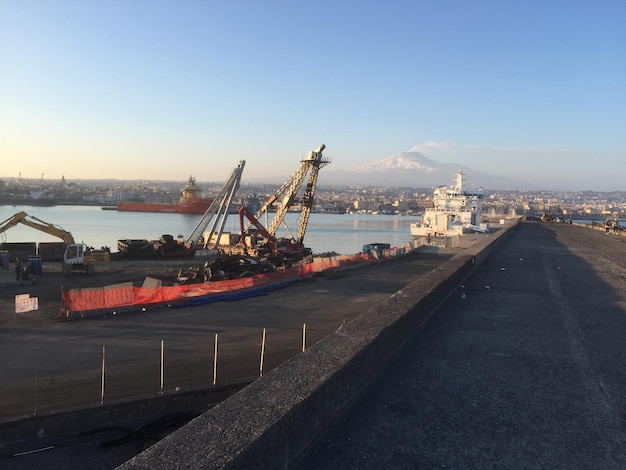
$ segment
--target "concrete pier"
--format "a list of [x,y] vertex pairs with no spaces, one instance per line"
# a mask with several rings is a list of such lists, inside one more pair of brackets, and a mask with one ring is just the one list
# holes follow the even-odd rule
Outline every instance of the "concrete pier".
[[626,468],[626,274],[626,242],[624,237],[562,224],[524,224],[458,287],[419,335],[404,348],[399,358],[308,451],[291,469],[356,468],[362,469],[395,468]]

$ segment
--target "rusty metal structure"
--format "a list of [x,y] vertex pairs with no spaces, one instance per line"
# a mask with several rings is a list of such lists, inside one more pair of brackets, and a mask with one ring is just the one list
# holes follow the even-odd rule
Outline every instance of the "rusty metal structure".
[[[313,204],[319,169],[331,163],[330,158],[325,157],[322,153],[325,148],[323,144],[314,151],[310,151],[306,157],[302,158],[300,167],[260,209],[254,217],[258,220],[269,220],[270,209],[274,210],[271,222],[265,224],[266,230],[274,238],[278,229],[284,222],[287,213],[293,206],[300,206],[297,236],[294,238],[288,226],[284,224],[287,230],[297,244],[302,244]],[[302,186],[308,174],[308,181],[302,192]]]

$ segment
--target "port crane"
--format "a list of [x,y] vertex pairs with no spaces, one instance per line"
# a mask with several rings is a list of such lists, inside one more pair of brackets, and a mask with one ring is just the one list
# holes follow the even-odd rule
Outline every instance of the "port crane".
[[[319,169],[331,163],[330,158],[323,156],[324,143],[315,150],[308,152],[307,156],[301,159],[301,165],[287,181],[280,187],[276,193],[269,198],[252,219],[246,214],[250,221],[246,229],[248,230],[262,218],[268,221],[270,210],[275,210],[274,215],[270,223],[265,223],[266,232],[275,239],[278,228],[283,224],[294,242],[286,244],[291,247],[297,245],[302,246],[314,199]],[[287,212],[294,206],[300,206],[297,236],[294,237],[292,232],[284,222]],[[308,174],[308,182],[301,193],[302,187]]]
[[62,259],[64,273],[69,274],[73,271],[84,271],[90,273],[94,271],[94,262],[109,262],[109,252],[99,253],[92,253],[90,249],[83,243],[76,243],[71,233],[53,224],[44,221],[34,216],[29,215],[25,212],[21,211],[0,223],[0,233],[3,233],[9,229],[19,224],[27,226],[43,232],[61,239],[65,243]]
[[205,249],[214,249],[218,247],[219,243],[230,208],[233,199],[239,187],[241,178],[245,165],[245,161],[241,160],[220,192],[205,212],[192,232],[185,241],[194,249],[202,248]]

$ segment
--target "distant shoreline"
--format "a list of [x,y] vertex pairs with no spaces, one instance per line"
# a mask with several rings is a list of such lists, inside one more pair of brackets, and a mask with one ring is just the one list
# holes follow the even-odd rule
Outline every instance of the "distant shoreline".
[[[117,210],[117,205],[98,202],[82,201],[61,201],[38,199],[0,198],[0,206],[27,206],[42,207],[65,206],[75,206],[100,207],[104,210]],[[582,214],[576,214],[572,216],[572,221],[604,223],[606,215],[600,215],[596,214],[592,215]],[[570,219],[568,214],[558,215],[566,220]],[[540,211],[537,211],[536,217],[540,216]],[[609,216],[612,221],[613,216]]]
[[97,202],[73,201],[62,201],[39,199],[27,199],[13,198],[9,199],[3,197],[0,201],[0,206],[32,206],[41,207],[64,206],[98,206],[115,208],[116,204],[108,204]]

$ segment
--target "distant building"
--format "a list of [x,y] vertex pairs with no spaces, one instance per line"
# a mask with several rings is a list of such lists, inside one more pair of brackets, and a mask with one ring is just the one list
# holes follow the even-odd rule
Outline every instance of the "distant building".
[[107,198],[112,202],[118,202],[127,200],[131,199],[132,195],[130,192],[116,189],[114,190],[109,190],[107,193]]
[[394,208],[399,212],[404,213],[402,212],[407,212],[409,208],[409,205],[407,201],[403,200],[395,200],[393,203]]
[[585,214],[592,215],[599,215],[602,213],[601,212],[597,207],[585,204],[584,206],[583,204],[583,210]]
[[378,211],[379,207],[379,203],[377,201],[367,200],[369,201],[363,200],[357,200],[354,202],[354,206],[357,211],[366,212],[373,212]]

